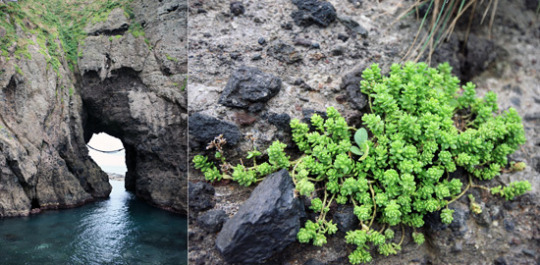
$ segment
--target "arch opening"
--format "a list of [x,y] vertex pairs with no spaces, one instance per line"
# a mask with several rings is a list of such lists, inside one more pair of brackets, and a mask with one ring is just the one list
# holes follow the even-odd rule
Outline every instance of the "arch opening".
[[96,163],[109,177],[109,182],[112,180],[124,182],[128,170],[126,164],[126,151],[121,140],[106,133],[102,132],[103,133],[94,133],[87,144],[89,152],[89,155]]

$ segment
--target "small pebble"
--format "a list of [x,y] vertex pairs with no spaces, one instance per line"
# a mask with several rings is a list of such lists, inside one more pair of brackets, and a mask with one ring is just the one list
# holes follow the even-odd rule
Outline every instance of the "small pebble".
[[286,23],[281,24],[281,28],[285,29],[286,30],[292,30],[293,28],[293,27],[292,23],[288,22]]
[[510,219],[504,219],[503,222],[504,228],[508,231],[514,231],[515,227],[515,222]]
[[235,1],[230,3],[230,10],[233,15],[238,16],[245,13],[245,8],[242,2],[238,1]]
[[241,54],[236,52],[235,53],[231,53],[230,55],[231,59],[236,60],[240,58]]
[[535,252],[533,250],[527,249],[523,249],[522,252],[526,255],[533,257],[535,257]]
[[507,265],[507,264],[504,258],[502,257],[497,258],[494,262],[494,265]]
[[349,39],[349,36],[345,34],[341,33],[339,33],[337,38],[342,41],[345,42]]
[[264,37],[260,37],[258,40],[258,43],[261,45],[265,45],[266,43],[266,41]]
[[303,46],[308,47],[312,45],[311,41],[306,39],[299,38],[295,38],[293,41],[295,45]]

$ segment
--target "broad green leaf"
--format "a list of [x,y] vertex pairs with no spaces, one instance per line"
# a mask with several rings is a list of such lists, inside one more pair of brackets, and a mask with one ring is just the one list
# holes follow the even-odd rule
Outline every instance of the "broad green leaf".
[[354,139],[356,143],[358,146],[362,146],[362,144],[366,141],[368,137],[367,132],[364,128],[361,128],[357,130],[354,136]]
[[356,146],[351,146],[350,151],[355,154],[360,156],[364,153]]

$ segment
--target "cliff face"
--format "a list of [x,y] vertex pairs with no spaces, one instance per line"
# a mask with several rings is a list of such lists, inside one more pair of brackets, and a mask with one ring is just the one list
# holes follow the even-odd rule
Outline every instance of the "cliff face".
[[34,209],[73,207],[95,199],[107,197],[111,190],[107,176],[89,157],[86,145],[93,133],[106,132],[122,140],[126,150],[127,173],[126,188],[155,206],[179,212],[185,212],[187,202],[185,129],[187,125],[185,93],[183,89],[187,64],[186,47],[184,37],[186,33],[186,0],[139,1],[130,2],[132,14],[129,18],[121,8],[112,10],[105,21],[87,24],[85,31],[89,34],[79,47],[79,64],[71,71],[64,57],[59,56],[60,66],[56,70],[50,63],[52,56],[43,50],[35,36],[15,25],[17,37],[30,40],[24,56],[17,56],[16,48],[10,49],[0,57],[0,156],[0,216],[28,215]]

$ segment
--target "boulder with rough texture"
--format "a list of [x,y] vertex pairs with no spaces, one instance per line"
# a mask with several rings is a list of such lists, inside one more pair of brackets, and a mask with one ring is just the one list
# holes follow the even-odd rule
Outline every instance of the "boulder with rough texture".
[[196,183],[189,183],[189,194],[190,202],[189,206],[192,211],[197,212],[207,210],[214,207],[215,203],[212,199],[215,193],[214,188],[209,184],[205,182],[198,182]]
[[340,87],[342,90],[346,90],[348,97],[349,103],[350,101],[351,106],[358,110],[360,110],[367,106],[367,97],[360,90],[360,82],[362,79],[362,73],[366,68],[363,64],[354,70],[347,74],[343,76],[341,82]]
[[200,215],[197,219],[198,224],[205,230],[210,233],[214,233],[219,231],[222,227],[223,223],[227,222],[228,216],[225,211],[221,210],[210,210]]
[[281,79],[271,74],[265,73],[257,68],[242,66],[232,73],[228,81],[218,102],[218,103],[229,107],[244,108],[248,108],[255,103],[264,103],[276,95],[281,90]]
[[342,16],[338,16],[337,19],[350,31],[351,35],[356,36],[356,34],[360,35],[363,39],[368,37],[368,30],[366,29],[357,22],[351,18],[350,17]]
[[189,118],[189,124],[190,142],[192,145],[196,145],[205,146],[217,136],[219,136],[221,133],[226,140],[228,145],[236,145],[242,136],[240,131],[237,126],[229,122],[223,121],[213,117],[199,113],[193,113]]
[[286,170],[281,170],[266,177],[253,191],[249,199],[242,205],[237,213],[225,223],[216,240],[216,247],[228,262],[247,264],[261,262],[282,250],[296,240],[296,235],[300,228],[300,218],[305,216],[303,204],[294,194],[294,185],[290,176]]
[[292,0],[292,3],[298,7],[298,10],[293,12],[291,15],[296,24],[300,26],[309,26],[313,24],[316,24],[322,27],[326,27],[335,20],[337,16],[336,11],[333,5],[329,2],[317,0]]
[[344,205],[342,206],[340,205],[335,213],[334,212],[333,218],[334,222],[338,227],[338,231],[345,232],[343,233],[353,230],[357,228],[359,224],[359,221],[356,215],[354,215],[354,207],[352,206]]

